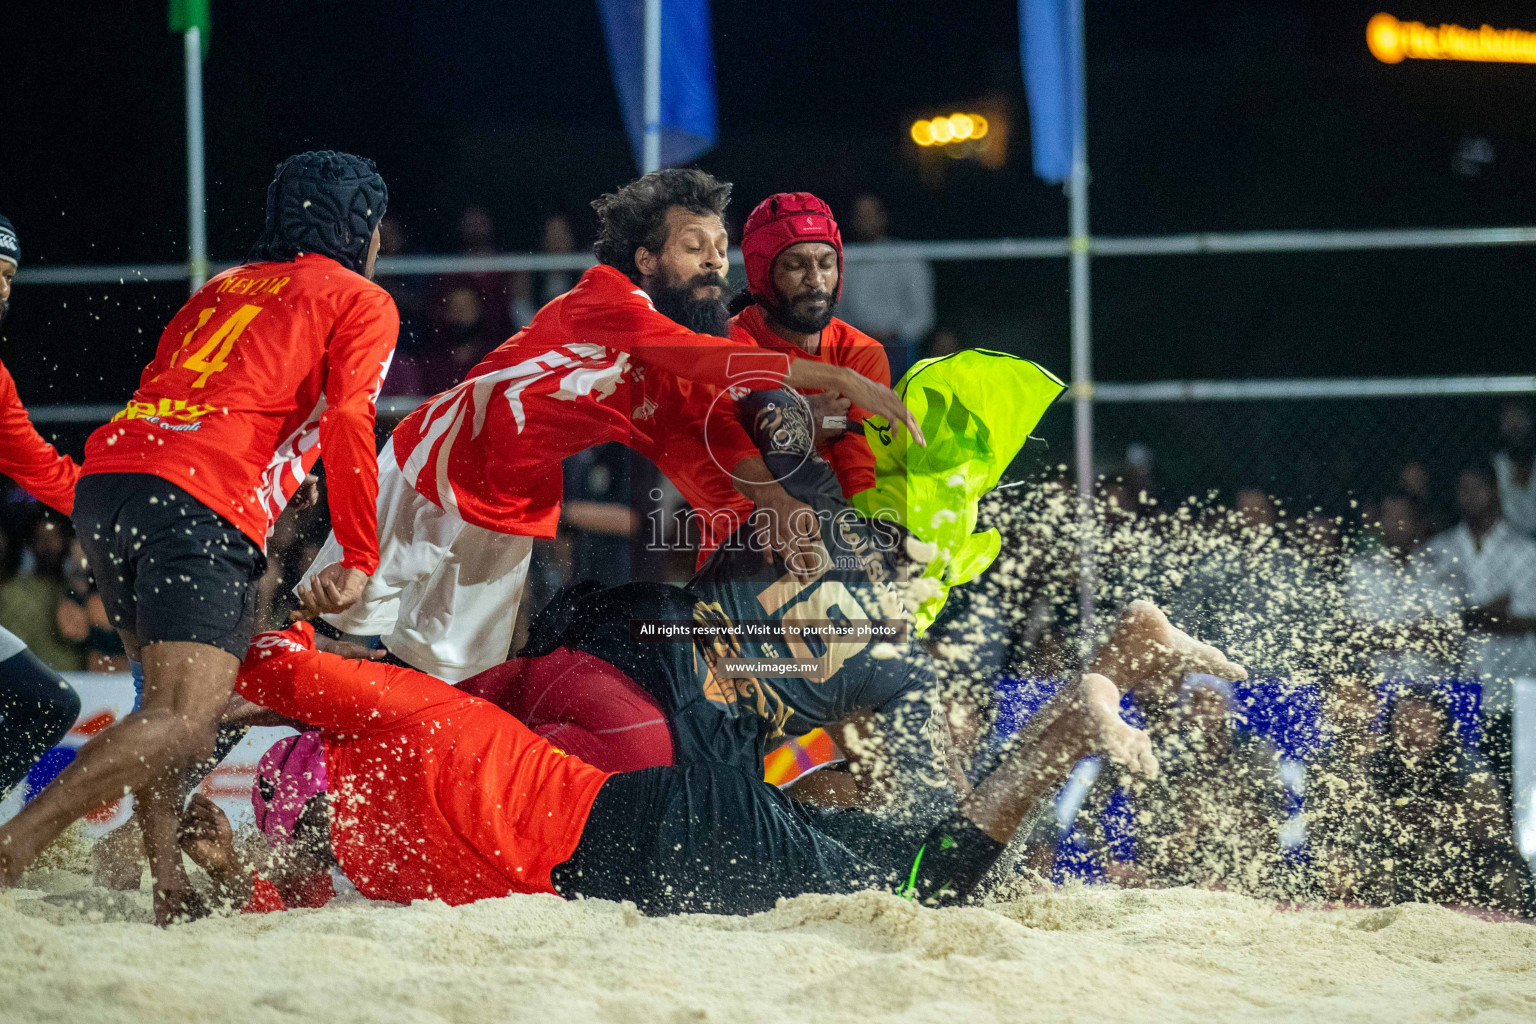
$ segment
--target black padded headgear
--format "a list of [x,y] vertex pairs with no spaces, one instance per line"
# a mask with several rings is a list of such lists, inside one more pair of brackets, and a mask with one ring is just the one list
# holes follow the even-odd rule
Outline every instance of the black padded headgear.
[[14,227],[9,219],[0,214],[0,258],[6,259],[13,263],[19,268],[20,258],[19,240]]
[[340,152],[325,150],[305,152],[291,157],[279,164],[267,192],[264,231],[248,257],[247,262],[292,260],[302,253],[315,253],[327,256],[360,274],[364,269],[371,236],[384,214],[388,199],[387,189],[372,160]]

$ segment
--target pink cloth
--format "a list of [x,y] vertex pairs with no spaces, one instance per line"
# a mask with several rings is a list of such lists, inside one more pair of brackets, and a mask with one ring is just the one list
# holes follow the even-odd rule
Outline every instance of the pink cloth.
[[320,731],[312,731],[279,740],[263,756],[259,762],[251,796],[257,827],[274,843],[285,843],[292,841],[297,823],[309,799],[326,791],[326,769]]

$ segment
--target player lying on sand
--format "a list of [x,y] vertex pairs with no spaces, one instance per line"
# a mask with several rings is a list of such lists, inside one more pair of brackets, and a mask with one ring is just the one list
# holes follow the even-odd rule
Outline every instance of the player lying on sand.
[[[819,828],[812,817],[771,785],[733,765],[707,761],[610,775],[562,751],[489,702],[407,667],[347,659],[315,649],[313,628],[306,623],[255,638],[236,684],[242,698],[320,731],[324,779],[303,759],[294,759],[302,778],[273,780],[290,795],[282,813],[312,824],[301,832],[313,854],[320,811],[309,800],[327,800],[328,846],[337,864],[364,896],[384,900],[440,899],[451,904],[532,891],[634,902],[645,913],[705,912],[750,913],[770,908],[779,897],[897,887],[926,902],[944,903],[969,896],[1033,806],[1056,790],[1076,760],[1100,751],[1143,772],[1157,771],[1145,735],[1119,719],[1116,680],[1147,698],[1167,693],[1190,671],[1242,679],[1244,670],[1173,628],[1155,606],[1134,604],[1086,674],[1048,706],[1010,746],[998,767],[919,843],[896,848],[860,843],[857,852]],[[189,815],[183,841],[237,897],[248,898],[250,871],[230,856],[209,857],[212,814],[199,802]]]

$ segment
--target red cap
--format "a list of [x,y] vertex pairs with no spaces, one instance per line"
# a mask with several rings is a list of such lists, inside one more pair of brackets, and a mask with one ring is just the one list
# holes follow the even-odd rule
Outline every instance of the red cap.
[[840,231],[828,205],[809,192],[772,194],[756,206],[746,221],[742,243],[749,292],[758,297],[772,296],[771,274],[774,261],[785,249],[802,242],[823,242],[831,245],[837,252],[839,277],[834,302],[840,297],[843,267],[843,249]]

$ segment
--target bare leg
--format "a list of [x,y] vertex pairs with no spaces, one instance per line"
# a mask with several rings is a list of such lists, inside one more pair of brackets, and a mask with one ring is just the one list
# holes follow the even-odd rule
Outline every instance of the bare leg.
[[961,802],[956,812],[929,833],[914,861],[906,893],[939,905],[971,892],[1017,831],[1024,816],[1059,787],[1074,764],[1084,756],[1100,751],[1152,775],[1158,770],[1147,736],[1119,719],[1119,683],[1149,703],[1172,701],[1184,674],[1203,671],[1230,680],[1246,678],[1246,672],[1213,647],[1199,643],[1173,627],[1162,612],[1150,603],[1138,601],[1129,606],[1082,678],[1044,708],[1014,740],[1002,763]]
[[25,867],[72,821],[128,792],[134,792],[147,853],[155,879],[156,919],[163,925],[180,915],[191,892],[177,843],[179,770],[212,753],[218,718],[233,689],[240,662],[233,655],[209,645],[167,641],[143,648],[146,682],[143,709],[129,715],[82,747],[76,759],[10,822],[0,828],[0,888],[15,885]]
[[1230,681],[1248,678],[1246,670],[1231,661],[1218,649],[1195,640],[1173,626],[1163,612],[1150,602],[1137,600],[1129,605],[1091,661],[1087,671],[1108,677],[1123,689],[1130,689],[1140,700],[1155,703],[1174,699],[1182,676],[1193,673],[1211,674]]
[[1102,752],[1144,774],[1155,775],[1158,767],[1146,734],[1124,722],[1119,715],[1119,692],[1109,679],[1089,672],[1058,696],[1037,716],[1045,719],[1035,735],[1023,741],[959,806],[961,813],[995,841],[1008,843],[1026,814],[1061,787],[1072,768],[1081,758]]

